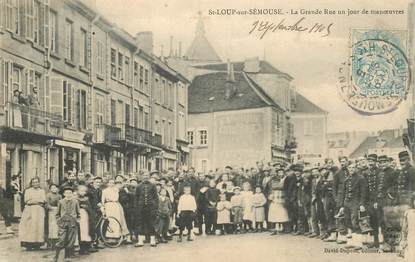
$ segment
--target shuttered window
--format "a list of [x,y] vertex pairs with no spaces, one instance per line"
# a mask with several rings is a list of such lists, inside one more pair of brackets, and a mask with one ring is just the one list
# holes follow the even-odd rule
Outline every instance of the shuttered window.
[[63,82],[63,118],[64,122],[68,125],[73,125],[73,91],[72,84],[65,80]]

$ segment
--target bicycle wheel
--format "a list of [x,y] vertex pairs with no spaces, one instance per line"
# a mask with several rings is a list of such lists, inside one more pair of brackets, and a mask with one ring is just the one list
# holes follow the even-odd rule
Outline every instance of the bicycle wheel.
[[124,239],[122,234],[122,230],[120,222],[114,217],[107,217],[102,220],[100,228],[100,235],[102,240],[106,246],[113,248],[120,246],[122,242]]

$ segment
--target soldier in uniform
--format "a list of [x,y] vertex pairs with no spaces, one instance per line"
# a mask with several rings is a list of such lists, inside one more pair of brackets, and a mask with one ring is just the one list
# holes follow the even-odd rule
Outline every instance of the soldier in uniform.
[[367,190],[367,186],[366,179],[361,175],[360,175],[356,166],[354,163],[353,163],[348,166],[348,174],[345,179],[344,184],[344,193],[342,198],[339,203],[341,207],[339,212],[344,213],[348,229],[351,229],[352,235],[348,240],[347,247],[358,249],[362,249],[362,238],[360,229],[359,224],[359,212],[364,212],[366,211],[365,207]]
[[156,246],[156,237],[155,224],[158,208],[158,195],[156,185],[152,184],[149,180],[149,175],[147,171],[142,174],[142,182],[137,186],[136,191],[135,197],[136,197],[135,203],[136,207],[136,224],[138,227],[138,241],[135,246],[138,247],[142,247],[144,244],[144,240],[146,235],[150,235],[150,242],[152,247]]
[[405,213],[408,209],[413,208],[414,193],[415,185],[415,171],[410,162],[409,152],[405,151],[399,153],[399,159],[402,169],[394,173],[390,183],[385,185],[387,194],[384,201],[385,205],[383,209],[385,218],[384,225],[384,244],[381,249],[386,252],[392,251],[397,244],[399,237],[397,237],[401,232],[401,226],[400,222],[403,218]]
[[[374,202],[377,202],[377,183],[379,170],[377,164],[378,156],[375,154],[369,154],[367,158],[367,167],[362,174],[365,175],[368,185],[367,201],[366,205],[368,213],[370,217],[370,225],[374,230],[372,234],[374,238],[374,247],[379,245],[378,229],[380,225],[378,220],[379,218],[378,213],[379,209],[375,208]],[[372,241],[367,241],[370,242]]]

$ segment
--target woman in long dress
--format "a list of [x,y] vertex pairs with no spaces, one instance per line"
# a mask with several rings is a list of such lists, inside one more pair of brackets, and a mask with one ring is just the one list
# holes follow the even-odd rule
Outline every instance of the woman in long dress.
[[276,187],[273,190],[269,195],[268,198],[270,202],[268,217],[268,221],[271,223],[276,223],[276,230],[274,234],[283,229],[283,224],[289,222],[289,219],[288,212],[285,206],[285,202],[284,189],[283,189],[285,177],[283,177],[279,176],[280,180]]
[[113,230],[106,232],[106,237],[113,238],[117,238],[128,235],[129,233],[125,217],[122,206],[119,202],[119,189],[121,185],[117,186],[114,180],[110,179],[107,184],[107,188],[102,191],[102,203],[104,207],[105,211],[107,217],[112,217],[116,218],[119,222],[121,226],[121,228],[117,225],[111,220],[108,226]]
[[20,173],[17,175],[12,177],[11,185],[13,193],[14,200],[13,203],[13,217],[16,218],[21,218],[22,212],[22,205],[21,203],[22,199],[22,195],[20,183],[19,179],[20,177]]
[[30,182],[30,187],[26,190],[24,194],[25,208],[24,208],[19,226],[19,239],[21,243],[21,246],[26,247],[27,250],[40,249],[44,242],[45,224],[44,225],[45,217],[45,213],[46,195],[44,190],[40,188],[40,183],[39,178],[32,178]]

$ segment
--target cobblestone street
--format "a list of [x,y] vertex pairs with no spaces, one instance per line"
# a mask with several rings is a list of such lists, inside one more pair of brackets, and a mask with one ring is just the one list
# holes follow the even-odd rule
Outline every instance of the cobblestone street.
[[[180,261],[181,262],[197,260],[199,262],[224,261],[229,262],[261,261],[300,262],[329,262],[333,261],[340,262],[356,261],[365,262],[373,261],[382,262],[397,262],[404,261],[394,254],[362,252],[350,254],[345,253],[339,246],[333,243],[325,243],[319,240],[288,235],[276,236],[271,236],[265,233],[259,234],[234,235],[228,236],[205,236],[199,237],[193,242],[189,242],[177,243],[175,240],[169,244],[161,244],[156,248],[151,248],[149,245],[142,248],[136,248],[131,245],[113,249],[108,248],[87,256],[81,256],[71,261],[88,261],[111,262],[119,261],[126,262],[141,261],[164,262]],[[13,238],[0,241],[0,261],[9,262],[15,262],[28,261],[33,262],[42,261],[51,261],[54,253],[50,251],[41,251],[27,252],[19,248],[19,244],[17,238]],[[328,252],[329,248],[333,253]]]

